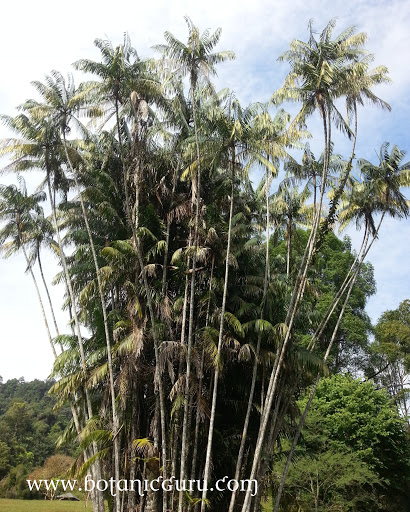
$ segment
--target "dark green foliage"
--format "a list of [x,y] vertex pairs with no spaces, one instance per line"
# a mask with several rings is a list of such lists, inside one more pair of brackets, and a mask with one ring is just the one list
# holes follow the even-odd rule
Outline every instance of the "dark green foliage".
[[[369,511],[378,510],[404,512],[409,499],[410,459],[409,435],[406,430],[405,423],[395,407],[391,402],[385,390],[378,390],[372,382],[363,382],[346,375],[336,375],[331,378],[323,379],[318,386],[303,432],[303,438],[295,454],[295,464],[289,475],[286,489],[288,502],[300,500],[307,506],[310,502],[313,509],[314,498],[306,491],[312,478],[316,491],[316,473],[319,473],[320,493],[320,510],[337,510],[336,504],[346,510]],[[304,408],[307,398],[303,398],[299,403],[300,407]]]
[[409,376],[410,370],[410,300],[404,300],[396,310],[386,311],[380,318],[374,330],[375,337],[374,342],[370,345],[371,356],[366,372],[367,376],[374,379],[380,385],[386,388],[389,394],[395,401],[407,421],[408,428],[410,429],[410,410],[409,406],[410,388]]
[[[341,241],[334,233],[330,232],[326,235],[320,252],[315,259],[310,269],[309,276],[309,286],[304,298],[304,309],[297,322],[297,336],[303,345],[309,343],[310,337],[313,333],[318,320],[323,317],[335,294],[342,284],[355,258],[355,254],[351,252],[350,238],[346,237]],[[361,268],[356,283],[353,288],[347,309],[345,313],[329,358],[328,365],[337,372],[345,370],[355,373],[362,371],[368,363],[369,357],[368,337],[371,330],[371,322],[365,310],[367,299],[376,292],[376,287],[373,270],[371,263],[364,263]],[[271,255],[272,267],[279,273],[283,265],[282,261],[286,256],[286,240],[279,234],[271,239]],[[302,256],[309,232],[298,228],[295,232],[292,255],[296,268]],[[334,329],[342,305],[340,304],[335,310],[318,344],[319,350],[324,353]]]

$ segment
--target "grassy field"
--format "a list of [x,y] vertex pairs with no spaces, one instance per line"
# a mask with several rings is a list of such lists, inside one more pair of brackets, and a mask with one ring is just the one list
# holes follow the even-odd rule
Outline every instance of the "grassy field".
[[84,501],[78,502],[56,501],[36,500],[16,500],[0,499],[0,512],[92,512],[92,506],[89,501],[86,508]]
[[[14,500],[0,499],[0,512],[92,512],[92,507],[90,502],[88,502],[88,506],[85,507],[85,501],[77,502],[55,501],[37,500]],[[271,502],[261,504],[263,509],[265,512],[271,512],[273,506]]]

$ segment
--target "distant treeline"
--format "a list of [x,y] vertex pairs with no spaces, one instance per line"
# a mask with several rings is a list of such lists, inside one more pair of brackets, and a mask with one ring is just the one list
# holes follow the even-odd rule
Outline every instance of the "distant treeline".
[[[37,380],[25,382],[24,378],[8,380],[5,384],[0,377],[0,497],[30,498],[30,494],[25,483],[25,478],[33,468],[43,465],[46,459],[56,453],[56,441],[67,425],[69,416],[69,410],[63,408],[56,412],[53,411],[54,400],[48,395],[48,391],[54,382]],[[64,453],[70,453],[70,447],[65,446]]]

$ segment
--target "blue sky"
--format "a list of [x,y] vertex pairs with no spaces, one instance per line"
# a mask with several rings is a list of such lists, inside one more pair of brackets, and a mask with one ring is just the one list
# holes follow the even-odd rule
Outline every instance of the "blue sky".
[[[410,3],[403,1],[312,1],[308,3],[294,0],[260,1],[251,2],[240,0],[196,2],[181,0],[141,2],[118,0],[114,3],[95,3],[76,0],[57,6],[56,2],[40,0],[35,2],[25,0],[18,2],[9,2],[5,8],[0,40],[2,52],[2,72],[0,80],[0,112],[14,115],[16,105],[33,96],[30,80],[40,80],[54,68],[64,73],[71,70],[71,63],[80,58],[100,58],[93,44],[95,38],[109,38],[115,43],[120,43],[126,30],[141,57],[153,56],[152,45],[163,42],[163,32],[168,30],[181,39],[185,39],[187,31],[183,16],[187,14],[200,29],[222,27],[223,31],[219,49],[235,50],[237,59],[219,66],[217,86],[232,88],[243,104],[255,101],[266,101],[281,84],[288,69],[286,63],[278,63],[277,58],[295,37],[306,41],[309,19],[313,19],[317,31],[321,30],[330,18],[337,17],[336,34],[352,24],[369,35],[366,47],[376,56],[375,65],[384,64],[389,68],[393,84],[378,88],[377,94],[392,105],[392,113],[369,108],[359,111],[359,134],[356,155],[375,161],[375,152],[386,139],[403,149],[410,150],[410,73],[407,54],[410,44]],[[18,257],[7,261],[0,261],[0,373],[5,379],[23,376],[27,379],[47,377],[52,364],[52,359],[34,290],[29,276],[24,275],[24,260]],[[396,308],[403,299],[410,298],[410,221],[387,220],[381,231],[380,238],[370,252],[369,259],[374,265],[378,292],[369,302],[367,310],[374,322],[384,310]],[[309,127],[314,137],[311,145],[317,156],[321,151],[321,132],[317,120],[313,119]],[[349,154],[349,142],[337,136],[335,151],[345,156]],[[58,268],[51,255],[45,258],[46,272],[50,280]],[[347,233],[352,237],[354,247],[358,247],[361,234],[350,228]],[[63,311],[58,314],[61,331],[66,330],[67,316]],[[61,304],[62,290],[54,287],[52,291],[56,304]],[[27,178],[29,186],[34,187],[39,181],[36,175]],[[12,177],[0,176],[1,183],[11,183]],[[0,126],[0,138],[11,136]],[[294,112],[295,106],[284,106]]]

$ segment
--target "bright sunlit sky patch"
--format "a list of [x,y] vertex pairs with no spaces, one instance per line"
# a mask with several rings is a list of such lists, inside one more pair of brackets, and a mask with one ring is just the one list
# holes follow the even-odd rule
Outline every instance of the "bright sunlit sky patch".
[[[181,40],[186,40],[187,31],[183,16],[188,15],[201,30],[222,27],[223,31],[218,50],[235,50],[236,60],[218,66],[217,88],[230,87],[244,105],[254,101],[266,101],[281,84],[288,69],[287,64],[275,61],[294,38],[306,40],[308,36],[308,21],[312,18],[319,32],[332,17],[338,18],[335,35],[352,24],[370,36],[366,47],[376,55],[375,65],[384,64],[389,68],[393,84],[379,88],[376,93],[392,105],[392,113],[369,108],[359,112],[359,134],[356,155],[376,162],[376,151],[385,139],[405,150],[410,150],[410,71],[408,63],[408,53],[410,46],[410,5],[407,1],[347,0],[302,2],[297,0],[253,1],[235,0],[196,2],[182,0],[94,2],[73,0],[67,3],[39,0],[35,2],[25,0],[18,2],[7,2],[3,9],[3,21],[0,33],[1,62],[0,95],[0,113],[15,115],[15,107],[34,94],[29,81],[40,80],[54,68],[66,74],[74,61],[81,58],[99,59],[99,52],[93,46],[94,38],[108,38],[115,44],[121,43],[124,31],[129,33],[133,44],[142,58],[153,56],[152,46],[163,42],[163,32],[168,30]],[[26,380],[47,377],[52,365],[52,357],[31,278],[24,274],[25,264],[21,256],[6,261],[0,260],[0,374],[6,379],[24,376]],[[403,299],[410,298],[410,222],[388,219],[382,228],[380,238],[372,248],[368,258],[374,265],[378,292],[369,302],[367,310],[374,322],[384,310],[396,308]],[[322,150],[320,125],[313,119],[309,127],[314,137],[311,146],[317,157]],[[43,255],[48,279],[52,278],[59,268],[51,255]],[[349,142],[338,136],[335,151],[348,158]],[[53,286],[52,293],[56,306],[62,303],[62,290]],[[67,313],[59,312],[60,331],[67,332]],[[354,247],[358,247],[361,235],[352,228],[347,232],[352,238]],[[39,182],[39,176],[33,175],[26,180],[32,191]],[[0,183],[11,183],[14,177],[1,175]],[[0,127],[0,138],[11,136],[4,127]],[[289,111],[294,112],[295,106],[284,105]]]

